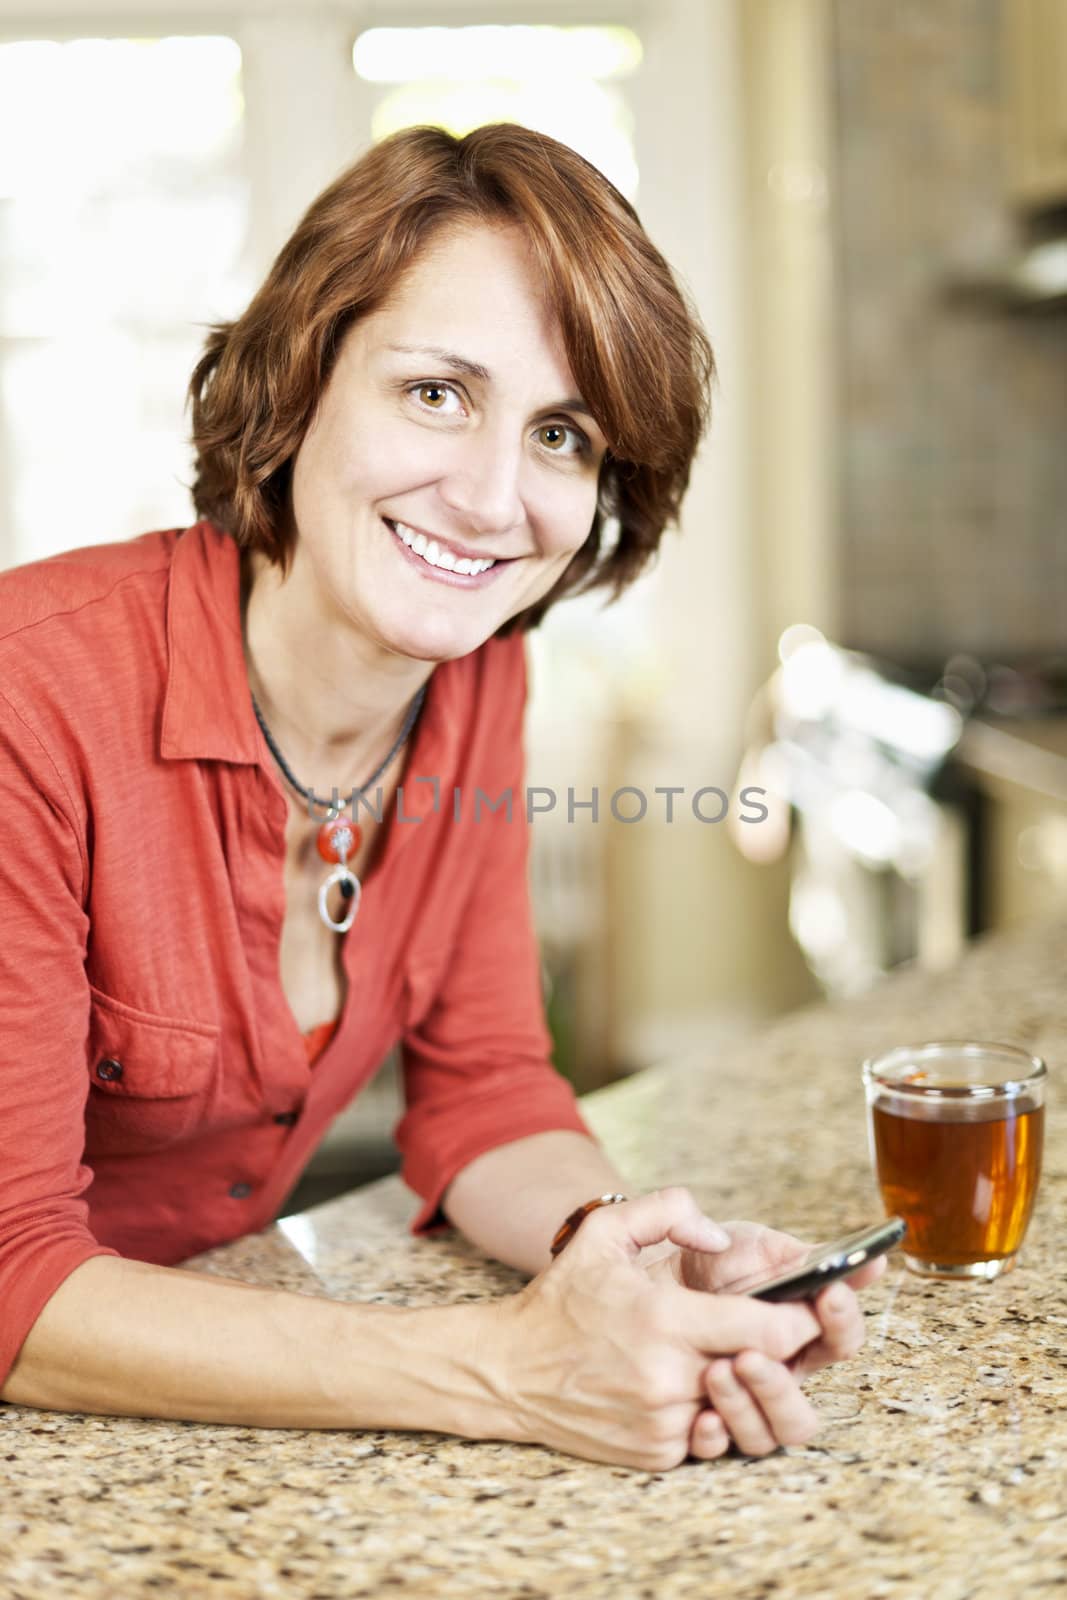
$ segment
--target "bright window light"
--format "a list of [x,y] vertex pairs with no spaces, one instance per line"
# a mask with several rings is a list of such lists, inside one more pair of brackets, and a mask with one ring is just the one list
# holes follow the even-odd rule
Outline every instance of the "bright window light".
[[47,185],[52,193],[76,194],[104,172],[114,176],[143,174],[168,158],[181,164],[211,156],[239,127],[243,112],[240,84],[241,54],[235,40],[223,37],[173,37],[157,39],[26,40],[0,45],[0,198],[28,197]]
[[241,52],[231,37],[31,39],[0,45],[0,567],[78,546],[190,521],[188,424],[184,412],[185,389],[209,322],[234,314],[248,294],[242,264],[249,203],[244,169]]
[[625,76],[639,67],[643,55],[640,40],[632,30],[622,27],[491,26],[400,28],[372,28],[361,35],[354,46],[353,56],[356,73],[367,82],[402,83],[418,77],[465,82],[484,77],[522,79],[545,77],[557,81],[563,76],[600,80]]
[[372,136],[376,141],[415,124],[434,124],[460,136],[490,121],[513,121],[545,133],[574,148],[601,171],[632,201],[636,198],[638,180],[632,116],[624,81],[640,67],[643,47],[637,34],[625,27],[501,26],[371,28],[357,39],[353,53],[354,70],[366,82],[383,86],[372,113]]

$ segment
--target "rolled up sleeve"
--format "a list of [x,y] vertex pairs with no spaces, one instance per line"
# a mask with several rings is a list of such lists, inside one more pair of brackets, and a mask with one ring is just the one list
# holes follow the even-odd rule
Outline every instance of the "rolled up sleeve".
[[466,831],[467,840],[477,835],[478,869],[439,987],[420,1022],[401,1037],[401,1052],[406,1110],[393,1135],[403,1158],[402,1178],[424,1201],[410,1227],[413,1234],[429,1233],[448,1225],[439,1208],[442,1196],[456,1175],[476,1157],[503,1144],[545,1131],[572,1130],[594,1138],[578,1107],[573,1089],[551,1064],[552,1041],[545,1022],[539,950],[534,927],[528,881],[529,828],[524,809],[523,721],[525,673],[494,735],[501,784],[513,793],[510,819],[502,808]]
[[89,989],[84,967],[89,924],[83,905],[83,886],[88,870],[83,837],[72,820],[75,808],[58,767],[32,727],[30,716],[0,693],[0,1069],[3,1090],[0,1141],[0,1385],[4,1383],[35,1320],[56,1289],[77,1266],[94,1255],[118,1255],[92,1236],[84,1194],[94,1175],[83,1162]]

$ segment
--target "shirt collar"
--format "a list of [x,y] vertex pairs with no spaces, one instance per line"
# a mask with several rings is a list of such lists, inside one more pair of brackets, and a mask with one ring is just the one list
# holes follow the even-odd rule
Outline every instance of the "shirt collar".
[[206,758],[245,764],[259,760],[258,731],[251,702],[242,642],[240,592],[240,552],[234,539],[211,523],[204,520],[182,531],[176,541],[169,576],[166,624],[169,663],[160,737],[160,753],[163,758]]

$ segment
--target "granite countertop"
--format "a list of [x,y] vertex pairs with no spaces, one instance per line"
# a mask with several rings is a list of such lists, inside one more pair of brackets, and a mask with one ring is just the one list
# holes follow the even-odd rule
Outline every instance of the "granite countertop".
[[[1056,1242],[1067,1231],[1067,1115],[1057,1087],[1067,1062],[1067,1013],[1062,966],[1067,923],[1010,932],[976,946],[951,975],[903,974],[847,1006],[806,1008],[723,1054],[673,1063],[602,1091],[584,1101],[593,1125],[636,1188],[686,1181],[715,1217],[752,1217],[819,1238],[876,1214],[858,1072],[861,1057],[894,1043],[955,1036],[1016,1040],[1046,1057],[1052,1079],[1045,1178],[1018,1269],[990,1285],[919,1281],[897,1264],[867,1296],[869,1341],[858,1358],[811,1381],[826,1424],[812,1443],[757,1460],[727,1458],[658,1474],[586,1463],[538,1447],[472,1442],[428,1434],[305,1432],[63,1415],[0,1405],[5,1488],[0,1516],[0,1594],[7,1600],[163,1595],[332,1600],[391,1594],[450,1597],[787,1600],[845,1595],[851,1600],[1009,1600],[1061,1592],[1067,1581],[1067,1290]],[[406,1231],[415,1200],[393,1177],[197,1259],[195,1268],[337,1298],[406,1304],[474,1299],[515,1289],[521,1280],[451,1235],[416,1242]]]

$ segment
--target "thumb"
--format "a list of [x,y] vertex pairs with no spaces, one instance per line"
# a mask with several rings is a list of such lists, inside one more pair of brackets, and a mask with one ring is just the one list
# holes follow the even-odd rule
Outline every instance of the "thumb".
[[602,1235],[621,1241],[629,1256],[636,1259],[643,1247],[669,1240],[677,1246],[705,1252],[718,1252],[729,1248],[732,1242],[728,1233],[717,1223],[703,1213],[690,1191],[683,1186],[670,1186],[613,1207],[604,1207],[589,1216],[578,1231],[575,1244],[585,1235],[588,1242]]

